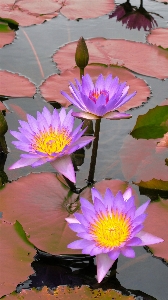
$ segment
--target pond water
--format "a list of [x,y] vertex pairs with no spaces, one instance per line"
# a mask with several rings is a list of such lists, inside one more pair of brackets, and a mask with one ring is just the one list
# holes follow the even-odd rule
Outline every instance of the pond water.
[[[42,111],[44,105],[52,111],[52,105],[42,97],[39,87],[49,76],[61,72],[53,60],[52,55],[66,44],[76,41],[82,36],[87,40],[92,38],[121,39],[145,43],[149,31],[128,28],[115,18],[111,18],[107,15],[92,19],[69,20],[61,13],[56,17],[42,24],[25,27],[20,26],[16,33],[16,37],[12,44],[7,45],[0,49],[0,68],[14,73],[18,73],[30,79],[37,86],[37,91],[34,97],[24,98],[10,98],[4,102],[9,111],[5,114],[9,130],[18,130],[18,120],[24,119],[27,113],[36,117],[36,111]],[[126,295],[133,294],[139,299],[151,299],[164,300],[168,299],[168,266],[165,257],[154,257],[147,248],[135,247],[136,256],[133,260],[120,255],[117,266],[117,273],[102,284],[98,284],[94,278],[96,274],[94,265],[90,258],[77,256],[73,258],[68,257],[61,257],[61,261],[57,256],[45,255],[42,251],[48,252],[45,247],[37,256],[32,265],[33,269],[28,275],[33,275],[26,281],[24,276],[22,281],[18,281],[18,292],[22,288],[47,286],[51,288],[61,285],[78,286],[85,284],[89,285],[93,288],[111,288],[121,291]],[[153,140],[138,140],[138,144],[134,144],[134,140],[130,134],[135,125],[139,115],[143,115],[163,102],[168,96],[168,79],[163,80],[153,77],[143,75],[133,71],[137,78],[143,79],[150,88],[150,96],[147,102],[129,110],[132,115],[132,119],[114,120],[102,119],[95,173],[95,181],[99,182],[105,179],[117,179],[129,182],[137,196],[139,203],[144,203],[149,197],[153,200],[158,200],[158,195],[168,200],[168,187],[164,189],[147,189],[137,186],[132,182],[148,181],[154,178],[161,179],[154,175],[163,171],[158,169],[160,163],[156,161],[157,166],[153,167],[156,157],[152,157],[154,150],[148,151],[151,156],[151,164],[147,164],[147,170],[141,166],[141,160],[149,162],[146,154]],[[9,171],[10,166],[18,160],[20,152],[12,145],[13,137],[8,130],[5,136],[9,151],[4,168],[10,182],[27,175],[30,173],[47,172],[53,173],[53,168],[49,163],[36,168],[26,167]],[[163,3],[145,0],[144,5],[146,11],[155,13],[153,16],[159,28],[168,28],[168,5]],[[78,157],[82,162],[77,169],[77,188],[83,188],[86,184],[92,151],[92,147],[86,147],[84,153],[80,152]],[[138,173],[134,174],[130,171],[136,164],[139,166]],[[163,181],[168,182],[168,173],[164,170],[164,176]],[[164,161],[168,154],[164,152],[160,159]],[[140,1],[134,0],[133,5],[138,7]],[[140,157],[140,152],[144,152],[144,159]],[[122,4],[124,2],[117,0],[116,5]],[[80,120],[76,119],[74,124],[79,124]],[[128,159],[128,152],[131,157]],[[36,275],[33,274],[35,269]],[[91,274],[89,278],[88,272]],[[19,273],[19,266],[17,272]]]

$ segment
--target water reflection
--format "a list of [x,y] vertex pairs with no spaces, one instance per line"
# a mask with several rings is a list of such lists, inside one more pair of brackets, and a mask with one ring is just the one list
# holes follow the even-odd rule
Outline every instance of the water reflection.
[[127,0],[127,1],[117,6],[114,12],[110,15],[109,14],[109,18],[117,17],[117,21],[121,21],[123,25],[126,24],[126,28],[132,29],[136,29],[140,30],[142,28],[146,31],[148,31],[155,27],[159,26],[158,25],[152,14],[160,17],[163,18],[163,17],[156,13],[152,12],[148,12],[143,6],[143,0],[140,1],[140,5],[139,7],[131,5],[130,0]]

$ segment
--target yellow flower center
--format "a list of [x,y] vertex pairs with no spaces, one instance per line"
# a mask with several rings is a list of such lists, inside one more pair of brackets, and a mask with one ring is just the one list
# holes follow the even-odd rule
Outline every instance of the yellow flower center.
[[123,242],[127,241],[130,235],[130,223],[128,218],[126,218],[126,215],[121,213],[116,212],[114,215],[114,213],[105,215],[98,215],[98,220],[91,224],[90,227],[89,233],[92,234],[94,239],[99,247],[109,247],[107,248],[119,247]]
[[50,127],[48,131],[40,132],[39,133],[35,135],[33,145],[32,143],[32,148],[34,151],[38,151],[44,153],[46,153],[50,155],[53,153],[58,153],[62,151],[65,147],[65,146],[70,144],[72,138],[70,137],[69,136],[69,131],[64,128],[59,131],[53,131],[52,127],[51,129]]

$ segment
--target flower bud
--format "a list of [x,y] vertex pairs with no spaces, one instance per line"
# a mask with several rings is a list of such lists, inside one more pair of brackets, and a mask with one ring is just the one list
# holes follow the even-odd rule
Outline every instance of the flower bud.
[[75,57],[76,64],[80,69],[84,69],[88,64],[89,59],[89,55],[87,46],[83,37],[81,37],[78,42],[76,50]]

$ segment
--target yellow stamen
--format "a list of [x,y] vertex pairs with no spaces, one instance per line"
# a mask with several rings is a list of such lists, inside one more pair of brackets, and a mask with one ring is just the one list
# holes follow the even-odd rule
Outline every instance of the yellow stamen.
[[98,215],[98,220],[91,224],[90,228],[89,233],[93,235],[94,238],[97,243],[97,246],[102,247],[119,247],[123,242],[127,241],[130,235],[130,223],[128,218],[126,218],[126,215],[121,213],[116,212],[114,215],[114,213],[105,215],[101,214],[102,215]]
[[32,148],[34,151],[38,151],[44,153],[46,153],[50,155],[53,153],[58,153],[62,151],[65,147],[65,146],[70,144],[72,138],[70,136],[69,138],[69,133],[67,129],[65,128],[61,129],[61,130],[56,132],[51,128],[50,127],[48,131],[40,132],[39,133],[35,135],[33,145],[32,143]]

